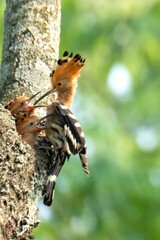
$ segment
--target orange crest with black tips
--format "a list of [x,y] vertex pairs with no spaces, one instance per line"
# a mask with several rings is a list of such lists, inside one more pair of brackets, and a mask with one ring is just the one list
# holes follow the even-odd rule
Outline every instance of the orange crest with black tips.
[[65,80],[72,82],[73,85],[74,80],[78,78],[80,75],[80,73],[84,64],[85,60],[85,59],[83,60],[79,54],[76,54],[72,59],[72,52],[68,57],[68,53],[66,50],[63,55],[64,56],[63,58],[58,60],[58,65],[56,69],[52,71],[51,75],[51,83],[53,88],[57,86],[58,83],[60,83]]

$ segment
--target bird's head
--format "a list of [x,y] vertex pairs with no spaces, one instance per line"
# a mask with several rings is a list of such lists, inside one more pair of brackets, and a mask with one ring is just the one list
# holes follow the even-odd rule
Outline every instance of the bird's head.
[[28,135],[32,134],[37,133],[43,130],[43,127],[41,127],[38,125],[39,119],[39,117],[35,116],[26,116],[28,117],[23,117],[18,119],[17,121],[16,119],[16,125],[18,133],[23,136],[24,134],[28,133]]
[[55,70],[54,69],[50,75],[51,79],[52,89],[49,91],[36,101],[34,105],[36,104],[46,96],[52,93],[54,93],[54,98],[68,106],[70,108],[73,97],[74,96],[77,85],[77,79],[79,76],[85,61],[85,59],[82,59],[80,55],[76,54],[72,59],[72,52],[68,57],[68,53],[66,50],[63,55],[63,58],[58,60],[58,65]]
[[35,106],[31,106],[30,103],[33,98],[38,94],[41,92],[39,92],[35,94],[29,98],[24,96],[21,96],[15,99],[6,105],[5,108],[9,110],[12,114],[13,115],[19,112],[23,112],[25,113],[32,112],[34,111],[36,107]]
[[63,55],[63,58],[58,60],[58,65],[54,72],[53,70],[50,76],[51,76],[51,82],[53,89],[56,89],[58,93],[62,93],[70,89],[73,89],[77,87],[77,80],[79,76],[85,61],[85,58],[83,61],[79,54],[76,54],[72,59],[72,53],[71,53],[68,58],[68,53],[66,50]]

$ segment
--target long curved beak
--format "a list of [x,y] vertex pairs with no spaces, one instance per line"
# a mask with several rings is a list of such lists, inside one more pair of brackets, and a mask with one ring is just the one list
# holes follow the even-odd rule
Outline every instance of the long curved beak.
[[26,102],[28,105],[30,104],[31,100],[37,96],[41,91],[38,92],[30,97]]
[[38,120],[40,121],[37,122],[37,127],[40,123],[40,122],[49,117],[53,115],[54,114],[49,114],[45,116]]
[[31,111],[35,110],[35,108],[42,107],[48,107],[46,106],[41,105],[37,106],[28,106],[27,110],[28,108],[28,112],[33,112]]
[[36,107],[30,106],[30,104],[31,100],[37,96],[41,91],[38,92],[30,97],[26,102],[26,105],[29,110],[29,112],[33,111],[35,108]]
[[34,104],[35,105],[45,97],[50,94],[56,91],[55,89],[52,89],[50,90],[39,98]]
[[38,92],[30,97],[29,100],[29,102],[38,95],[41,91]]
[[30,112],[36,108],[41,107],[47,107],[42,105],[38,106],[31,106],[29,105],[32,99],[36,97],[41,91],[38,92],[30,97],[28,101],[27,102],[28,107]]
[[[43,107],[48,107],[44,105],[35,105],[37,106],[33,106],[33,110],[34,108]],[[31,108],[32,108],[32,107],[31,106]]]

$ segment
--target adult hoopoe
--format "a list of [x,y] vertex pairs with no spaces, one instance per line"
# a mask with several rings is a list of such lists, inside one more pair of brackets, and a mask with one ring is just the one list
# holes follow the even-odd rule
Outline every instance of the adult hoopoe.
[[52,93],[54,93],[56,97],[52,104],[47,107],[47,116],[42,119],[46,118],[46,122],[45,127],[46,136],[54,147],[58,152],[57,157],[55,163],[52,168],[50,174],[47,187],[47,191],[44,200],[44,204],[50,206],[52,202],[52,197],[54,190],[57,177],[65,161],[66,157],[70,157],[71,153],[74,154],[79,154],[83,169],[87,175],[89,175],[88,164],[87,160],[86,151],[85,137],[80,125],[76,118],[72,113],[70,109],[73,99],[77,85],[77,79],[80,75],[80,73],[84,64],[85,60],[82,60],[81,56],[77,53],[72,59],[72,52],[68,58],[68,53],[66,50],[63,55],[64,58],[58,60],[58,65],[56,69],[50,75],[51,79],[52,89],[45,94],[37,100],[34,104],[35,105],[46,96]]
[[44,205],[50,206],[52,202],[53,194],[57,177],[66,159],[70,157],[71,154],[79,154],[83,169],[87,176],[89,176],[88,163],[87,161],[85,137],[80,125],[76,118],[67,106],[62,103],[56,101],[47,107],[47,111],[48,115],[39,120],[38,122],[33,124],[37,127],[42,120],[46,119],[44,128],[48,139],[53,146],[53,149],[56,150],[57,154],[48,179],[48,183],[45,197],[44,198]]

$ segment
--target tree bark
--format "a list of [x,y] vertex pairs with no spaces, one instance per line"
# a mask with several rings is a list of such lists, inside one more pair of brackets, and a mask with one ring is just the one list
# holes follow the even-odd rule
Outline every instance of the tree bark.
[[35,0],[37,1],[29,0],[17,0],[11,1],[7,0],[6,3],[5,17],[3,54],[2,59],[0,88],[3,94],[1,94],[1,100],[6,101],[21,95],[25,93],[27,95],[49,87],[50,83],[49,79],[49,75],[55,64],[55,60],[58,56],[58,52],[60,31],[60,0]]
[[37,0],[33,1],[23,0],[7,0],[6,3],[3,53],[1,69],[0,92],[0,148],[0,240],[17,239],[28,239],[33,238],[32,229],[37,226],[39,222],[38,218],[38,201],[45,189],[47,178],[47,174],[50,164],[50,159],[44,150],[33,148],[21,141],[16,132],[14,120],[8,110],[4,109],[3,105],[17,97],[23,95],[30,97],[33,94],[41,90],[45,91],[50,85],[49,74],[54,69],[55,61],[58,57],[58,52],[60,33],[60,0]]

